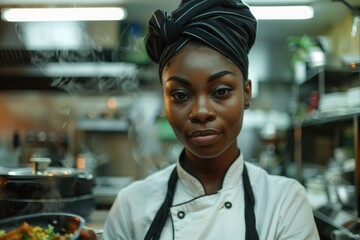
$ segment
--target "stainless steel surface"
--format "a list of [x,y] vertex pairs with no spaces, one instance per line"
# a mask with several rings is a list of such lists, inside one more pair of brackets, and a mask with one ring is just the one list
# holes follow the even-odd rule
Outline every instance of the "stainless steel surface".
[[45,173],[51,162],[51,159],[49,158],[32,158],[31,161],[34,165],[33,173],[40,175]]
[[354,169],[348,170],[347,171],[342,168],[329,168],[324,174],[324,178],[328,196],[329,203],[340,203],[346,209],[355,212],[357,207],[356,202],[356,196],[355,177],[355,173]]
[[356,167],[355,168],[355,176],[356,196],[357,216],[360,217],[360,116],[359,114],[353,118],[354,130],[355,135],[354,136],[354,150]]
[[9,170],[7,174],[11,176],[45,176],[43,177],[50,176],[68,176],[72,175],[72,176],[76,175],[80,177],[83,176],[92,177],[85,171],[80,170],[73,168],[62,168],[50,167],[43,171],[39,175],[34,169],[30,168],[21,168],[13,169]]
[[[325,206],[321,208],[314,211],[314,215],[316,222],[318,230],[320,234],[321,239],[360,239],[359,229],[360,223],[360,219],[353,215],[347,212],[340,209],[339,206],[333,205],[331,206]],[[345,236],[347,238],[341,238]]]
[[135,180],[131,177],[97,177],[96,180],[96,185],[94,188],[95,202],[99,205],[108,205],[108,206],[112,205],[112,204],[120,190],[127,186],[129,184]]

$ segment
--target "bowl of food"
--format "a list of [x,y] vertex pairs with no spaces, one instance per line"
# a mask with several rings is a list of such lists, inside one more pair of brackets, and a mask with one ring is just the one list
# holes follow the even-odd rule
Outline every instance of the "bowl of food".
[[80,216],[74,214],[66,213],[40,213],[38,214],[34,214],[26,215],[4,219],[0,221],[0,240],[10,239],[15,240],[31,239],[66,240],[73,240],[77,239],[80,235],[81,230],[85,228],[85,220]]

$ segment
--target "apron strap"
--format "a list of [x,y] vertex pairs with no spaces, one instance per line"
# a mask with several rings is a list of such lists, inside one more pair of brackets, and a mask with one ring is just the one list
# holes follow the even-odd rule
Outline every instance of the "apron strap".
[[255,209],[255,200],[251,185],[250,186],[250,181],[245,163],[244,162],[243,177],[244,188],[245,208],[245,218],[246,232],[245,239],[248,240],[258,240],[259,238],[256,228],[256,221],[254,209]]
[[[177,181],[178,179],[178,175],[175,167],[172,173],[168,182],[168,188],[166,197],[163,203],[155,216],[145,237],[144,240],[159,240],[163,228],[167,220],[169,214],[169,210],[172,205],[174,195]],[[255,201],[248,174],[246,167],[244,163],[243,176],[244,189],[245,211],[245,219],[246,229],[245,240],[259,240],[258,234],[256,228],[256,220],[254,211]]]
[[161,232],[164,227],[167,220],[169,214],[169,210],[172,205],[174,195],[177,181],[178,179],[178,175],[175,167],[171,174],[170,178],[168,182],[168,188],[165,200],[164,201],[157,213],[144,239],[147,240],[156,240],[160,239]]

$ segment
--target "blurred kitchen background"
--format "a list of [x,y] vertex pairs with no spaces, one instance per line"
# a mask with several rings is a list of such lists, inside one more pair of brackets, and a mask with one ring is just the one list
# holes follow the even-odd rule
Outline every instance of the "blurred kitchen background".
[[[48,157],[52,159],[51,166],[86,169],[94,175],[97,181],[94,191],[98,208],[106,208],[110,206],[118,190],[132,181],[142,178],[176,161],[182,147],[176,140],[164,116],[160,86],[156,67],[147,57],[143,43],[147,22],[154,10],[161,8],[170,12],[179,4],[180,0],[87,0],[0,0],[2,15],[0,22],[0,166],[6,168],[29,167],[31,157]],[[246,110],[242,133],[239,137],[239,145],[246,159],[265,168],[269,172],[296,178],[306,186],[314,202],[314,210],[329,202],[329,198],[317,195],[324,177],[329,169],[345,169],[353,172],[352,188],[355,192],[353,202],[359,202],[359,184],[358,180],[360,159],[360,14],[360,0],[246,0],[251,7],[263,5],[307,5],[313,7],[314,14],[313,18],[298,20],[259,20],[258,38],[250,54],[249,78],[253,81],[253,99],[250,110]],[[31,21],[9,22],[4,19],[5,10],[11,8],[107,7],[121,7],[127,12],[124,20],[58,21]],[[357,216],[356,207],[346,206]]]

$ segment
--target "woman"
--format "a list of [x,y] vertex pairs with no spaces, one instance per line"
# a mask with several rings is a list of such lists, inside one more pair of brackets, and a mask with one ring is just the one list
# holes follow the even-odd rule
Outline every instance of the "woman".
[[249,163],[245,163],[236,139],[242,127],[244,109],[249,107],[251,99],[251,82],[247,80],[248,70],[248,59],[247,55],[255,40],[257,22],[246,5],[240,1],[230,0],[191,0],[182,3],[170,16],[159,10],[154,13],[149,23],[149,32],[146,38],[146,45],[149,56],[158,64],[166,115],[179,141],[185,146],[177,164],[159,171],[143,180],[133,183],[121,191],[113,205],[105,224],[104,239],[252,239],[319,239],[312,212],[304,188],[295,180],[277,176],[270,176],[263,170]]

